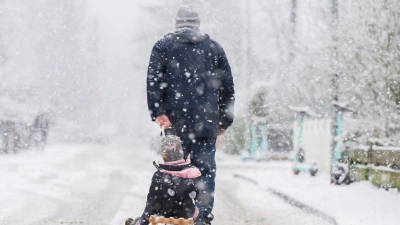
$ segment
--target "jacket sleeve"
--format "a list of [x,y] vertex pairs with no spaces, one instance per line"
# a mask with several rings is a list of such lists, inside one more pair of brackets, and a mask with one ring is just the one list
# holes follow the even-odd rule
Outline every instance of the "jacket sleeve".
[[141,217],[141,221],[144,222],[143,220],[148,220],[150,216],[156,214],[161,207],[162,202],[161,201],[162,194],[160,189],[160,183],[158,182],[161,178],[158,172],[155,172],[153,176],[152,181],[147,197],[146,206],[144,211]]
[[222,47],[217,43],[218,51],[218,67],[216,71],[219,78],[220,83],[218,93],[219,91],[219,99],[218,103],[219,109],[219,127],[223,129],[227,129],[228,127],[232,125],[234,118],[234,109],[235,95],[233,78],[230,66],[228,60],[224,51]]
[[150,58],[148,70],[147,75],[147,94],[148,108],[152,120],[155,121],[155,118],[165,113],[164,108],[164,88],[167,86],[164,82],[164,76],[166,68],[166,62],[165,45],[167,39],[163,38],[156,43],[153,47]]

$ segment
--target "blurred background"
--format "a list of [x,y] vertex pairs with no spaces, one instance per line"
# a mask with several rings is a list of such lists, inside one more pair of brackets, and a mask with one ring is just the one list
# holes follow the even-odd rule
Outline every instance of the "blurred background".
[[41,0],[0,0],[0,118],[3,131],[2,146],[3,151],[11,151],[15,148],[24,148],[30,145],[28,136],[40,126],[48,127],[47,142],[104,142],[123,136],[137,138],[141,135],[154,135],[156,127],[150,120],[147,110],[145,83],[148,62],[152,45],[166,33],[174,31],[174,17],[179,4],[193,4],[201,15],[201,31],[207,33],[224,47],[232,68],[237,94],[236,119],[222,143],[226,150],[236,154],[251,151],[251,125],[256,121],[261,121],[268,126],[268,145],[270,151],[291,151],[296,143],[293,122],[298,121],[300,113],[292,107],[307,107],[321,119],[336,121],[337,112],[332,105],[332,100],[352,109],[353,113],[344,114],[347,145],[363,145],[372,140],[381,145],[400,146],[400,113],[399,2],[394,0],[381,0],[362,3],[350,0],[300,1],[295,0],[241,1],[226,0],[217,2],[202,0],[195,1],[129,0],[102,1],[96,0],[65,0],[61,1]]

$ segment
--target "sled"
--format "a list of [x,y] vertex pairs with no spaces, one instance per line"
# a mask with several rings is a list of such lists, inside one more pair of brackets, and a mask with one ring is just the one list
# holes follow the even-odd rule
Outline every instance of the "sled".
[[194,222],[193,218],[186,219],[182,218],[177,218],[179,219],[173,218],[175,217],[166,218],[162,216],[158,217],[154,216],[150,216],[149,221],[151,225],[164,224],[184,225],[193,225],[194,223]]

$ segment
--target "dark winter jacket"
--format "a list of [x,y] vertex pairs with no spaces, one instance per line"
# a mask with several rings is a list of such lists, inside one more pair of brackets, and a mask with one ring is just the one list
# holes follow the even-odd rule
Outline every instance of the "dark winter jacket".
[[201,173],[198,168],[195,167],[190,164],[189,158],[187,161],[183,160],[171,162],[167,164],[159,164],[158,169],[154,174],[152,178],[152,181],[147,198],[146,206],[141,218],[141,224],[148,224],[148,218],[152,215],[157,215],[167,217],[174,217],[195,218],[199,214],[198,210],[194,203],[197,196],[201,195],[201,190],[197,187],[201,187]]
[[194,137],[216,137],[218,128],[226,129],[233,123],[234,86],[231,69],[224,51],[220,45],[206,34],[200,33],[196,27],[182,32],[171,33],[165,36],[155,44],[151,54],[147,77],[147,90],[148,106],[153,122],[157,116],[164,114],[169,118],[172,124],[171,133],[181,137],[187,136]]

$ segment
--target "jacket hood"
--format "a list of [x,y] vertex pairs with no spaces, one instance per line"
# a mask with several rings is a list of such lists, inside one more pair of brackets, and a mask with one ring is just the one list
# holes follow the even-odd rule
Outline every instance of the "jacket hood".
[[185,160],[181,160],[165,163],[159,163],[160,172],[180,177],[185,178],[195,178],[201,176],[201,172],[198,168],[194,167],[190,164],[190,160],[189,158]]
[[163,169],[160,170],[160,172],[176,176],[183,178],[196,178],[201,176],[201,173],[199,169],[197,168],[191,167],[193,168],[189,168],[179,171],[171,171]]
[[196,44],[201,43],[209,39],[209,35],[202,33],[195,27],[185,27],[176,30],[175,33],[170,33],[165,36],[169,38],[176,42],[186,44]]

